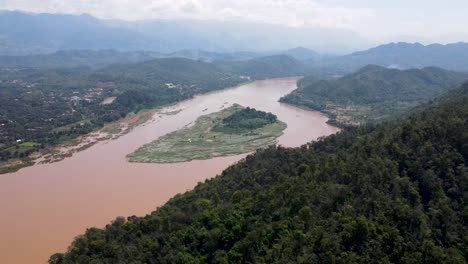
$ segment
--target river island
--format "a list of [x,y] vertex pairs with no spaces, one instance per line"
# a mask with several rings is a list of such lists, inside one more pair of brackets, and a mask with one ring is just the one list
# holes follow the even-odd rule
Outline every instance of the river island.
[[277,143],[277,138],[281,136],[287,125],[283,122],[279,121],[274,114],[260,111],[250,107],[245,108],[235,103],[234,105],[218,112],[199,117],[192,126],[187,126],[181,129],[163,136],[156,140],[143,146],[133,153],[127,156],[130,162],[157,163],[171,163],[210,159],[215,157],[235,155],[251,152]]

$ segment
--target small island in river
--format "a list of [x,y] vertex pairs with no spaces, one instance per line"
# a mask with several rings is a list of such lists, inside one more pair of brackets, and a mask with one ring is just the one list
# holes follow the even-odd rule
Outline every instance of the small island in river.
[[236,104],[219,112],[201,116],[196,120],[194,125],[168,134],[159,138],[151,143],[147,144],[128,156],[129,162],[164,163],[170,163],[209,159],[215,157],[241,154],[251,152],[277,143],[277,138],[283,134],[286,124],[278,120],[275,115],[250,108],[245,108]]

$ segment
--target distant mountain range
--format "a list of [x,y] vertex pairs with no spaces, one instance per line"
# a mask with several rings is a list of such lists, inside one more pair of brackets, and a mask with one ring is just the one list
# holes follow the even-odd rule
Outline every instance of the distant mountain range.
[[345,30],[318,28],[295,28],[270,24],[211,21],[177,20],[127,22],[100,20],[89,15],[36,14],[12,11],[0,11],[0,54],[7,55],[15,55],[34,54],[67,49],[113,49],[123,51],[145,50],[166,53],[175,52],[179,50],[202,50],[227,53],[236,51],[249,50],[259,52],[284,50],[296,46],[302,46],[314,48],[324,52],[346,52],[369,46],[369,42],[352,31]]
[[104,22],[88,15],[77,16],[53,14],[33,14],[18,12],[0,12],[0,54],[9,55],[51,52],[66,49],[97,49],[140,50],[148,50],[155,51],[165,49],[165,44],[160,40],[128,29],[111,27]]
[[281,101],[322,111],[328,114],[337,122],[341,124],[353,124],[379,120],[404,111],[428,101],[445,92],[450,88],[468,79],[468,73],[460,73],[433,67],[405,70],[391,69],[375,65],[369,65],[356,72],[334,80],[314,80],[308,77],[299,83],[299,89],[281,99]]
[[[281,68],[279,64],[286,63],[299,64],[299,62],[291,62],[291,58],[298,61],[305,61],[313,57],[317,58],[322,56],[311,50],[303,48],[298,48],[281,52],[271,53],[240,52],[222,53],[197,50],[185,50],[169,53],[163,53],[148,51],[127,51],[125,52],[113,50],[63,50],[48,54],[23,55],[19,56],[0,56],[0,67],[17,67],[40,68],[68,68],[79,67],[100,68],[114,64],[124,64],[142,62],[160,58],[183,58],[202,61],[228,64],[228,62],[232,62],[231,65],[242,65],[241,61],[248,61],[254,59],[261,61],[263,57],[269,57],[274,58],[279,55],[289,56],[283,61],[277,60],[278,67]],[[302,69],[300,73],[305,74],[309,72]],[[305,64],[299,66],[305,68]],[[274,61],[268,62],[273,63]]]
[[417,68],[421,68],[431,66],[435,66],[451,70],[462,71],[468,71],[468,43],[461,42],[445,45],[437,44],[427,45],[423,45],[419,43],[393,43],[382,45],[377,47],[343,56],[329,57],[325,59],[320,58],[316,59],[311,59],[306,63],[316,69],[329,69],[339,72],[348,73],[370,64],[380,65],[386,67],[402,69]]
[[[156,58],[180,57],[209,62],[227,62],[244,61],[267,56],[284,54],[301,61],[311,72],[321,76],[345,75],[369,64],[401,69],[418,68],[434,66],[457,71],[468,71],[468,43],[439,44],[425,45],[417,43],[392,43],[345,55],[325,55],[339,52],[344,53],[360,49],[370,44],[351,32],[347,31],[306,28],[294,28],[260,24],[202,21],[148,21],[132,22],[100,20],[88,15],[35,14],[9,11],[0,11],[0,66],[57,67],[101,67],[117,63],[139,62]],[[27,57],[10,57],[24,54]]]

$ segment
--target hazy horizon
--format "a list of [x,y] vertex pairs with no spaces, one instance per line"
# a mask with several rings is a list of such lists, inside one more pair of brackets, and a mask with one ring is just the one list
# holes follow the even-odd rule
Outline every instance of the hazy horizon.
[[419,0],[409,2],[401,0],[384,3],[367,0],[359,0],[351,2],[342,0],[320,0],[316,1],[300,0],[235,1],[229,0],[218,1],[208,0],[179,0],[175,1],[165,0],[156,1],[148,0],[139,1],[137,6],[133,2],[122,0],[106,0],[102,1],[90,0],[67,1],[47,0],[41,1],[39,6],[34,0],[0,0],[0,10],[21,11],[37,13],[70,14],[88,14],[100,19],[112,19],[130,21],[169,20],[196,20],[242,22],[251,22],[285,26],[297,28],[314,28],[344,30],[355,32],[372,44],[403,41],[412,42],[419,42],[424,44],[437,43],[443,44],[462,41],[468,41],[467,27],[464,21],[464,10],[468,10],[468,2],[460,0],[451,1],[450,5],[434,0],[425,1]]

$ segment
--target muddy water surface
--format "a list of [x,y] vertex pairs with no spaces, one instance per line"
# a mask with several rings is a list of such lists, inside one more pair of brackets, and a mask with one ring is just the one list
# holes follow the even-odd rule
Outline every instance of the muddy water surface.
[[199,182],[217,175],[225,168],[243,158],[245,155],[216,158],[209,160],[172,164],[148,164],[130,163],[126,161],[126,155],[161,136],[191,123],[200,116],[217,111],[234,103],[274,113],[281,120],[287,123],[288,127],[279,139],[279,144],[290,147],[299,146],[316,138],[337,132],[338,129],[326,124],[327,118],[319,113],[307,111],[279,103],[278,99],[296,88],[296,78],[260,81],[234,88],[199,96],[161,110],[163,112],[176,114],[156,114],[152,121],[138,127],[116,140],[101,142],[58,163],[36,165],[12,174],[0,175],[0,255],[0,264],[45,263],[51,254],[64,251],[76,235],[83,233],[86,228],[92,226],[103,227],[117,216],[145,215],[164,203],[174,195],[191,189]]

